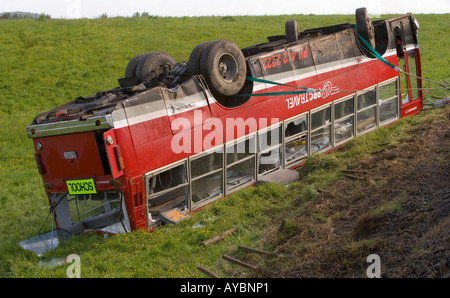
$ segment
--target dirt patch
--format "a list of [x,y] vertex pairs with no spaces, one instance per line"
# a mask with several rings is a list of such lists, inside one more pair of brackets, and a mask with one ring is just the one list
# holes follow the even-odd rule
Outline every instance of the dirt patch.
[[289,237],[275,239],[279,257],[264,264],[279,277],[366,277],[367,257],[371,254],[379,255],[381,263],[381,277],[450,277],[450,114],[448,108],[441,111],[445,117],[425,117],[426,120],[407,128],[406,137],[393,144],[386,143],[382,149],[372,153],[370,157],[355,162],[342,171],[343,177],[333,182],[325,190],[320,190],[315,198],[307,203],[291,224]]

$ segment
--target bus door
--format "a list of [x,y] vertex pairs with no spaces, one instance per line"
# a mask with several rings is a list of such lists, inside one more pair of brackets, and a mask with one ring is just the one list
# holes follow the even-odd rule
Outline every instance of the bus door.
[[415,32],[411,22],[403,22],[406,20],[401,20],[394,26],[394,31],[399,68],[405,72],[399,72],[400,81],[401,115],[402,117],[417,114],[422,108],[422,81],[417,77],[421,77],[420,52],[417,43]]

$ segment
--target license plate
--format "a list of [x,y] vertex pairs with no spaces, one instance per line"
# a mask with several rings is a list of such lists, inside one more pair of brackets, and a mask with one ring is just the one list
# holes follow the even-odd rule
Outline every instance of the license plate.
[[70,195],[89,194],[93,194],[97,193],[96,191],[95,184],[93,178],[89,178],[89,179],[66,180],[67,187]]

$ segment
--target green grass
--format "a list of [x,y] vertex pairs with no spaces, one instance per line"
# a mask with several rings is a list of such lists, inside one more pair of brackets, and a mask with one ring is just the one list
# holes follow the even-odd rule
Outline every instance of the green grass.
[[[295,15],[291,16],[202,17],[188,18],[118,18],[87,20],[16,20],[0,21],[0,128],[0,222],[0,277],[65,277],[67,265],[54,268],[38,265],[51,260],[65,258],[72,253],[80,254],[82,277],[198,277],[196,266],[213,267],[223,254],[234,250],[237,245],[250,245],[266,233],[269,221],[291,207],[293,201],[300,198],[304,201],[313,199],[318,189],[340,176],[339,169],[343,164],[372,151],[388,139],[393,142],[414,120],[401,121],[396,125],[381,129],[347,144],[344,149],[325,156],[311,157],[299,172],[307,178],[286,188],[270,185],[245,189],[226,199],[217,202],[193,214],[191,218],[175,226],[166,226],[152,233],[143,231],[107,238],[94,234],[75,238],[60,245],[58,249],[38,258],[33,253],[20,249],[17,242],[36,235],[48,213],[48,202],[34,162],[32,141],[26,138],[25,129],[36,115],[78,97],[118,86],[117,79],[122,77],[129,59],[138,54],[154,51],[164,51],[172,55],[176,61],[187,60],[192,49],[199,43],[228,38],[243,47],[266,41],[266,36],[283,34],[285,20],[295,18],[302,29],[354,21],[354,16],[334,16]],[[419,40],[421,45],[423,76],[435,80],[449,80],[449,14],[443,15],[415,15],[420,24]],[[236,231],[223,241],[210,247],[201,247],[200,242],[235,226]]]
[[401,210],[401,200],[397,199],[391,201],[387,201],[379,206],[378,206],[372,210],[371,209],[371,214],[376,215],[382,215],[387,212],[390,211],[396,211]]
[[[75,253],[81,256],[81,277],[197,277],[202,274],[197,271],[197,265],[208,267],[220,259],[222,254],[226,253],[240,245],[249,245],[258,239],[271,218],[268,214],[278,211],[293,199],[287,189],[281,186],[268,184],[263,186],[248,188],[225,200],[221,200],[199,212],[177,225],[166,225],[151,232],[144,230],[126,234],[112,236],[106,239],[96,234],[92,234],[73,238],[67,242],[63,242],[56,250],[46,253],[43,259],[48,261],[54,259],[64,259],[70,254]],[[14,276],[35,277],[65,277],[67,266],[61,266],[51,270],[42,266],[36,266],[37,258],[25,251],[21,251],[19,255],[14,256],[15,261],[11,263],[9,268]],[[216,245],[205,247],[202,242],[233,227],[238,227],[234,233]]]

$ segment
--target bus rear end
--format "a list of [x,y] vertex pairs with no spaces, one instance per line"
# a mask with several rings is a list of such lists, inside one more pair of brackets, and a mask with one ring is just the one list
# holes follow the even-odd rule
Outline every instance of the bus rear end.
[[27,126],[27,136],[33,139],[37,168],[43,180],[45,190],[47,194],[56,226],[60,229],[72,234],[79,234],[87,230],[98,230],[115,233],[130,229],[124,198],[124,192],[126,184],[124,177],[124,164],[120,147],[117,142],[110,118],[106,116],[93,117],[83,120],[58,121]]

